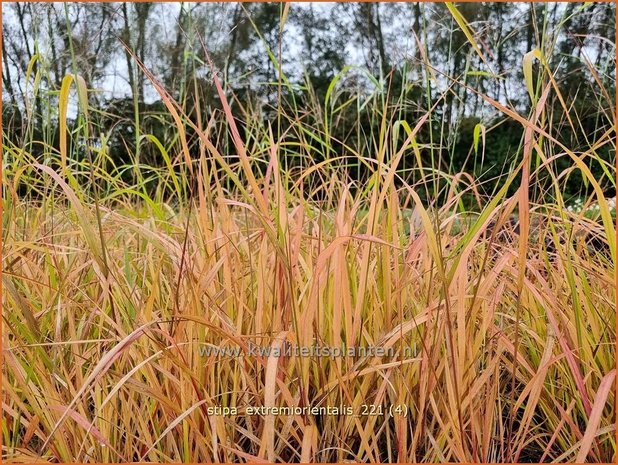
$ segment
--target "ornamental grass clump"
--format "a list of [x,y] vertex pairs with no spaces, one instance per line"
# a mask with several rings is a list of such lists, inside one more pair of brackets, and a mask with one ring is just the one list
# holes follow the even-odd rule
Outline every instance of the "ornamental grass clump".
[[[302,115],[278,109],[290,128],[280,134],[256,112],[239,131],[223,84],[213,72],[214,84],[224,109],[207,124],[196,124],[147,69],[143,69],[167,109],[173,141],[143,133],[139,144],[152,144],[165,162],[165,168],[136,164],[110,169],[106,143],[84,146],[86,156],[77,160],[67,146],[32,140],[44,149],[45,160],[36,159],[27,147],[3,138],[3,460],[7,462],[245,462],[461,462],[610,462],[615,460],[615,379],[616,275],[615,206],[582,160],[597,157],[595,147],[615,144],[614,129],[599,133],[587,150],[575,152],[557,139],[556,128],[546,124],[548,98],[559,96],[548,69],[540,68],[529,116],[484,96],[488,105],[525,129],[512,169],[489,196],[474,177],[432,165],[433,147],[419,147],[417,137],[437,117],[432,107],[415,121],[401,122],[397,108],[378,90],[365,107],[380,123],[361,148],[353,151],[333,138],[330,126],[306,123],[305,113],[320,113],[320,107],[307,107]],[[566,205],[561,193],[568,176],[555,171],[555,159],[566,158],[591,188],[586,202],[599,206],[595,220]],[[87,89],[81,89],[78,131],[92,133]],[[224,127],[234,147],[224,154],[215,143],[214,127]],[[342,147],[342,152],[314,162],[316,147]],[[603,254],[582,245],[580,239],[593,236],[605,246]],[[404,157],[419,175],[405,179],[399,171]],[[367,169],[366,180],[352,179],[348,167]],[[295,152],[298,163],[285,165],[281,154]],[[136,183],[120,175],[130,168],[135,172]],[[60,132],[67,135],[67,119],[59,118]],[[615,179],[615,166],[598,159]],[[66,109],[68,89],[58,104]]]

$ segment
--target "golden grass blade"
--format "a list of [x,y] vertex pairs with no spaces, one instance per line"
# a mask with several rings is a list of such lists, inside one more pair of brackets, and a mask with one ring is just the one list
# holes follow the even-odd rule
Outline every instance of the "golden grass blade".
[[575,460],[576,463],[584,463],[586,460],[593,444],[593,442],[600,424],[603,411],[606,406],[606,400],[613,386],[616,373],[615,368],[603,377],[595,397],[593,407],[588,419],[588,424],[585,431],[584,436],[581,442],[581,446]]
[[[275,353],[280,350],[287,337],[288,331],[282,331],[276,337],[271,346],[273,351],[267,360],[264,389],[264,407],[269,408],[275,407],[276,387],[276,381],[278,370],[278,365],[280,357]],[[263,459],[267,456],[268,462],[275,462],[275,449],[274,445],[275,435],[275,422],[276,416],[273,414],[266,414],[261,439],[261,444],[258,457]]]
[[88,101],[86,84],[83,78],[79,75],[75,75],[69,74],[64,77],[61,84],[59,99],[59,118],[60,148],[61,160],[63,172],[66,170],[68,157],[67,148],[67,115],[69,96],[71,85],[75,82],[79,97],[78,102],[87,118],[88,116]]
[[527,90],[532,101],[534,106],[536,103],[536,92],[534,88],[533,81],[533,75],[532,64],[534,57],[540,61],[542,60],[542,55],[539,49],[535,49],[526,53],[523,58],[523,70],[524,78]]
[[310,463],[314,462],[313,458],[312,450],[317,437],[318,437],[318,433],[315,426],[311,424],[307,424],[305,427],[303,437],[301,449],[301,454],[300,463]]
[[487,64],[487,60],[479,47],[477,42],[474,36],[475,36],[463,15],[461,13],[453,2],[445,2],[448,9],[459,26],[466,37],[469,43],[485,64]]

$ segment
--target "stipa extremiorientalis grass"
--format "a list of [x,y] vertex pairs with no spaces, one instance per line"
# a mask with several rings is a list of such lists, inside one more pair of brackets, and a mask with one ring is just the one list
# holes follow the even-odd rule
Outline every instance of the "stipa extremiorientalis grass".
[[[424,157],[418,157],[419,181],[406,183],[397,170],[409,154],[415,155],[416,136],[435,116],[435,101],[414,124],[398,125],[397,108],[384,103],[382,94],[370,103],[380,132],[369,136],[363,151],[346,147],[370,173],[368,179],[351,182],[340,155],[312,164],[315,137],[326,147],[345,142],[331,140],[332,113],[322,128],[306,123],[301,114],[279,114],[291,127],[283,136],[255,116],[247,122],[248,138],[233,130],[233,115],[221,83],[217,85],[225,116],[211,124],[230,128],[237,158],[221,153],[207,124],[190,120],[183,109],[149,73],[171,116],[180,141],[176,146],[146,134],[140,141],[157,146],[167,168],[132,167],[162,186],[151,193],[105,171],[106,145],[93,149],[99,155],[79,162],[47,145],[46,152],[62,169],[37,162],[25,148],[5,142],[4,208],[4,403],[3,454],[6,461],[114,462],[129,461],[338,461],[448,462],[463,461],[610,461],[614,458],[615,252],[613,219],[600,185],[581,161],[605,144],[614,144],[612,131],[600,134],[583,156],[558,142],[553,129],[542,124],[547,98],[557,93],[549,74],[542,74],[529,119],[500,102],[485,100],[527,129],[522,145],[527,152],[506,175],[498,190],[475,210],[463,208],[463,197],[482,191],[474,179],[423,165]],[[565,178],[544,161],[534,170],[527,165],[533,152],[541,161],[570,156],[592,187],[600,218],[568,210],[560,189]],[[297,347],[379,348],[382,356],[276,356],[274,352],[289,343]],[[292,146],[304,164],[287,168],[278,155]],[[608,249],[600,255],[581,243],[592,236]],[[545,192],[529,189],[544,174],[552,181]],[[197,152],[182,141],[191,128],[199,142]],[[294,412],[287,415],[249,413],[258,407]],[[403,144],[393,143],[395,127],[406,132]],[[236,410],[236,416],[215,415],[215,408]],[[343,406],[337,416],[320,409]],[[439,203],[424,193],[443,194]],[[98,188],[98,214],[92,188]]]

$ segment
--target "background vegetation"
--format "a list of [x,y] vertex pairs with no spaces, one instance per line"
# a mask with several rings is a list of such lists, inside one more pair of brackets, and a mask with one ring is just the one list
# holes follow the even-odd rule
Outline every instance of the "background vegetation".
[[[611,102],[615,94],[614,44],[616,7],[611,3],[530,4],[476,3],[459,5],[458,10],[474,32],[479,48],[471,47],[465,33],[444,4],[393,4],[361,3],[297,5],[288,12],[284,29],[280,27],[280,5],[271,3],[220,4],[214,3],[158,4],[141,3],[61,4],[11,3],[3,10],[3,119],[7,134],[16,141],[42,140],[58,148],[57,102],[64,75],[78,71],[91,91],[89,98],[95,110],[90,116],[94,139],[103,135],[110,146],[110,161],[117,167],[138,160],[154,166],[165,166],[156,149],[138,143],[140,134],[154,134],[161,140],[169,140],[170,118],[156,91],[139,67],[142,62],[181,105],[193,121],[207,121],[222,108],[200,45],[203,41],[221,77],[243,137],[251,118],[272,123],[275,139],[289,131],[290,122],[278,117],[280,107],[314,127],[327,121],[333,147],[319,147],[312,155],[316,161],[360,151],[381,125],[373,110],[374,102],[386,108],[397,104],[397,118],[411,125],[434,104],[431,120],[416,137],[423,160],[440,160],[439,169],[469,172],[491,194],[516,157],[524,130],[495,109],[482,94],[525,114],[532,104],[525,86],[521,61],[524,54],[536,48],[542,51],[566,106],[554,94],[549,97],[546,116],[558,139],[575,151],[586,149],[590,141],[610,128],[613,117],[599,101],[599,84],[607,91],[603,101]],[[589,158],[585,161],[610,197],[616,194],[601,165]],[[576,172],[564,187],[569,197],[592,192]],[[405,154],[400,175],[407,181],[418,181],[417,171],[408,170],[414,155]],[[481,158],[473,151],[475,135],[481,129],[487,140]],[[218,137],[216,142],[224,154],[232,150],[230,138]],[[300,162],[296,154],[284,152],[281,157],[286,166]],[[349,173],[353,179],[366,179],[368,171],[358,166]],[[610,147],[604,145],[596,153],[602,160],[611,161]],[[559,171],[571,165],[567,158],[556,160]],[[73,98],[69,117],[74,116],[76,102]],[[32,154],[40,154],[40,147],[31,147]],[[318,112],[306,111],[318,105]]]

